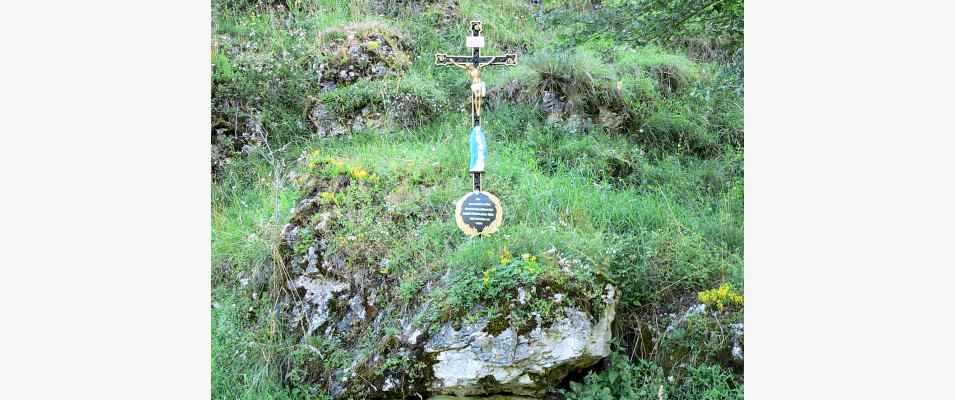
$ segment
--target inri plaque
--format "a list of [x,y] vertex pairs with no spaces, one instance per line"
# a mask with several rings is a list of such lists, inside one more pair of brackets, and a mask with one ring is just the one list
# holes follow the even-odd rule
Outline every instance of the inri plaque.
[[501,207],[500,200],[492,194],[482,191],[475,191],[465,195],[457,202],[456,211],[456,221],[459,228],[468,236],[483,235],[491,234],[498,230],[503,220],[503,211]]

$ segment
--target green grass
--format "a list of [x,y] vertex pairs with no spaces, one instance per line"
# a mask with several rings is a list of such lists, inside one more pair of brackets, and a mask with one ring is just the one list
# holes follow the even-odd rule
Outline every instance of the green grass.
[[[467,316],[478,303],[484,307],[479,314],[497,321],[510,314],[515,321],[528,320],[528,310],[555,317],[547,289],[531,296],[527,309],[512,306],[517,287],[546,287],[576,293],[577,305],[596,312],[584,299],[597,296],[604,282],[612,282],[622,291],[615,333],[628,332],[627,322],[681,311],[701,292],[725,282],[743,290],[743,193],[742,84],[736,65],[693,62],[683,49],[618,43],[617,37],[585,34],[574,44],[565,40],[569,31],[589,32],[579,24],[538,26],[537,8],[519,0],[462,1],[447,25],[445,5],[402,6],[374,16],[368,2],[289,0],[287,12],[252,1],[219,1],[214,4],[213,115],[260,114],[272,149],[284,148],[270,163],[262,146],[219,170],[212,191],[212,302],[213,398],[314,398],[326,395],[315,377],[390,345],[398,328],[388,324],[379,336],[301,343],[285,336],[271,311],[276,301],[267,292],[276,238],[309,184],[350,170],[296,163],[300,155],[312,152],[375,175],[377,180],[354,185],[328,198],[341,213],[329,240],[329,252],[341,256],[351,272],[379,283],[388,294],[379,299],[381,308],[411,309],[430,300],[430,314],[418,321],[422,326]],[[453,203],[472,187],[467,166],[467,79],[459,69],[432,65],[434,52],[464,54],[468,20],[483,19],[489,54],[520,52],[518,68],[489,68],[483,75],[493,92],[516,84],[523,96],[493,96],[483,124],[491,146],[484,186],[502,200],[505,214],[502,230],[489,238],[469,239],[458,232],[452,217]],[[662,357],[645,364],[615,361],[613,369],[593,375],[569,393],[570,398],[599,398],[608,388],[619,399],[625,389],[655,399],[658,390],[640,382],[662,382],[670,398],[732,398],[741,392],[742,377],[720,368],[698,343],[711,336],[705,323],[684,339],[663,338],[674,354],[702,354],[677,382],[666,381],[669,365]],[[361,80],[322,92],[314,68],[324,56],[318,36],[346,24],[374,20],[410,33],[410,65],[398,76]],[[315,100],[346,116],[368,105],[398,111],[382,129],[368,129],[331,139],[315,138],[307,112]],[[549,123],[536,102],[544,89],[561,91],[597,123],[591,128]],[[561,11],[588,12],[580,3],[548,4],[543,21]],[[622,352],[642,354],[631,334],[617,335]],[[549,255],[551,250],[579,266],[568,276]],[[278,164],[302,177],[277,183],[273,171]],[[421,297],[422,288],[439,280],[450,270],[450,282]],[[370,375],[392,368],[415,369],[394,359],[376,367]],[[624,122],[607,123],[605,108]],[[316,368],[314,348],[328,361]],[[630,376],[624,386],[610,374]]]
[[251,302],[224,289],[220,288],[213,291],[212,330],[212,369],[211,376],[214,399],[290,399],[289,393],[281,387],[274,365],[268,362],[264,354],[272,350],[262,348],[262,343],[268,343],[269,339],[260,337],[260,333],[253,330],[254,326],[247,321],[248,308],[253,306]]

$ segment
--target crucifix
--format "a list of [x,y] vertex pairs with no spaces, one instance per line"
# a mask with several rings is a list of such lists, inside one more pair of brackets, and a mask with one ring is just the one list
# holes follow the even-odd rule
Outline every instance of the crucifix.
[[468,236],[487,235],[495,232],[501,225],[503,218],[503,210],[499,198],[481,189],[481,175],[485,170],[485,163],[487,155],[487,145],[485,136],[481,127],[482,109],[484,98],[486,94],[486,86],[480,76],[480,69],[490,65],[517,66],[517,54],[508,54],[501,56],[482,56],[480,51],[484,46],[483,27],[481,21],[470,21],[471,35],[466,38],[466,46],[472,49],[472,55],[449,55],[441,53],[435,55],[436,65],[452,65],[466,70],[471,82],[470,86],[472,97],[471,102],[472,128],[469,140],[470,153],[469,170],[473,177],[473,191],[459,200],[456,209],[456,220],[460,229]]

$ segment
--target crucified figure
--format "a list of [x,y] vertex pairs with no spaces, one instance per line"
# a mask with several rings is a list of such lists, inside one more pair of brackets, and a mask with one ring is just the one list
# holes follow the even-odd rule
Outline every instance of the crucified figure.
[[472,95],[472,115],[476,121],[480,120],[483,101],[486,96],[486,84],[481,78],[480,73],[480,69],[489,65],[516,65],[516,56],[512,54],[507,56],[479,57],[476,64],[473,57],[463,56],[448,56],[443,54],[439,54],[435,56],[437,65],[451,65],[466,70],[471,81],[470,87]]
[[480,76],[480,67],[476,67],[471,64],[466,64],[464,68],[467,69],[471,82],[470,88],[472,93],[472,113],[480,121],[483,100],[486,95],[486,85]]

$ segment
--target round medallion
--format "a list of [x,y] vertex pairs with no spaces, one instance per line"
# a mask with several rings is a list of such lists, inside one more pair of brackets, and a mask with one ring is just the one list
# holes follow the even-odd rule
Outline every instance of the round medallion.
[[499,199],[492,194],[482,191],[476,191],[468,193],[457,202],[455,215],[458,228],[468,236],[483,235],[488,235],[497,231],[503,220],[503,210]]

